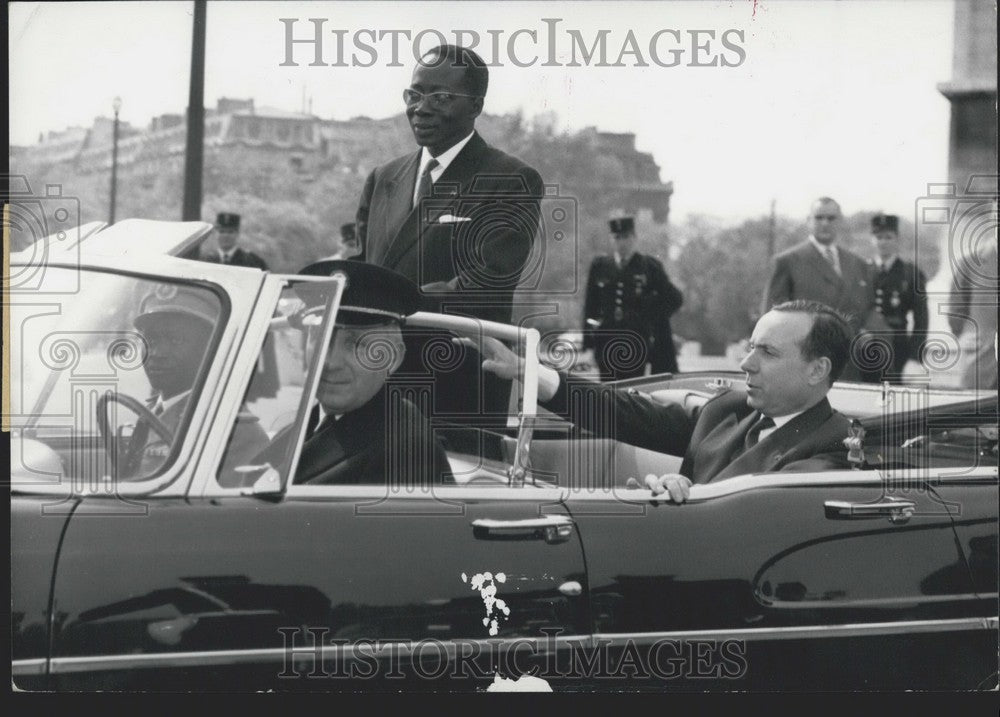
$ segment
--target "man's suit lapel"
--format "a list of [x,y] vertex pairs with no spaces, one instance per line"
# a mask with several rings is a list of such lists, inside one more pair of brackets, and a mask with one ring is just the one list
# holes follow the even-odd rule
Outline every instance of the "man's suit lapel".
[[[456,199],[468,193],[475,178],[481,161],[481,156],[487,145],[476,132],[434,184],[440,192],[446,184],[456,189],[454,195]],[[401,259],[419,243],[422,225],[418,206],[407,213],[398,231],[391,242],[380,265],[390,268],[395,268]],[[398,208],[401,192],[398,185],[392,196],[393,205]],[[415,184],[411,183],[405,197],[407,209],[413,192]],[[420,153],[418,151],[415,161],[418,165]],[[415,182],[416,172],[414,167],[413,172],[413,182]],[[446,211],[445,206],[440,206],[441,211]]]
[[[835,270],[828,260],[820,254],[819,250],[810,241],[807,247],[806,255],[813,265],[815,269],[821,276],[823,280],[837,287],[841,292],[846,284],[844,280]],[[842,271],[844,271],[843,253],[838,250],[838,257],[840,261]]]
[[302,452],[296,473],[298,482],[307,482],[314,476],[326,470],[340,462],[346,457],[347,453],[337,434],[337,426],[332,417],[328,417],[308,439],[304,442]]
[[756,412],[752,412],[740,419],[735,413],[729,414],[712,429],[700,442],[694,453],[690,477],[694,483],[706,483],[716,478],[727,465],[735,453],[742,448],[743,442],[756,416]]
[[394,175],[386,179],[384,185],[386,210],[383,215],[384,227],[383,236],[390,238],[387,243],[373,248],[381,251],[376,255],[368,257],[368,261],[384,266],[392,267],[387,258],[410,221],[415,219],[416,212],[411,210],[411,204],[416,182],[416,175],[422,150],[418,150],[405,161],[401,163]]
[[[819,403],[771,433],[722,469],[712,480],[719,480],[742,474],[776,470],[788,452],[802,445],[832,414],[832,408],[825,397]],[[741,434],[745,436],[749,428]]]

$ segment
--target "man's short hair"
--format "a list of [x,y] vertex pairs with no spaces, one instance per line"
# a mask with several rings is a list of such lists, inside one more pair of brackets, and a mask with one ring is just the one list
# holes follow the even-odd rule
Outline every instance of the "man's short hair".
[[841,207],[838,202],[834,199],[828,196],[822,196],[813,201],[812,205],[819,204],[834,204],[837,208],[838,214],[843,214]]
[[851,340],[853,334],[846,318],[842,313],[823,303],[799,299],[778,304],[771,309],[773,311],[809,314],[813,320],[812,327],[799,346],[803,356],[807,361],[826,356],[831,361],[831,368],[829,379],[831,385],[842,375],[849,357]]
[[[434,48],[421,55],[420,63],[434,67],[449,61],[453,66],[465,68],[464,83],[470,94],[480,97],[486,97],[489,80],[488,67],[481,57],[471,49],[456,45],[446,44]],[[437,58],[430,62],[423,61],[430,56]]]

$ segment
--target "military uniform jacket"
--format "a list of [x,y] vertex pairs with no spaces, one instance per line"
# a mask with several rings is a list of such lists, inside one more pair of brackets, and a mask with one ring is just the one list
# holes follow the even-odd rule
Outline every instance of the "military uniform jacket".
[[928,323],[928,313],[926,297],[924,293],[925,276],[916,266],[897,257],[885,272],[873,262],[876,309],[883,317],[891,330],[905,332],[907,327],[907,315],[912,312],[913,316],[913,331],[909,339],[908,355],[916,357],[916,353],[926,334]]
[[[766,436],[748,450],[743,450],[744,439],[761,414],[749,406],[745,391],[726,391],[714,397],[692,414],[677,404],[663,404],[636,390],[609,390],[593,383],[570,379],[560,373],[560,386],[555,396],[543,405],[580,426],[603,436],[646,449],[684,457],[680,471],[694,483],[706,483],[748,473],[776,471],[799,471],[808,472],[849,467],[847,450],[841,442],[849,436],[850,420],[832,408],[826,398]],[[567,406],[580,407],[573,415],[566,415]],[[570,393],[588,394],[570,398]]]
[[[267,272],[268,267],[265,261],[253,252],[240,248],[236,248],[230,258],[228,265],[256,268]],[[203,260],[212,263],[222,263],[221,257],[218,252],[213,252],[203,257]]]
[[655,258],[635,252],[623,266],[619,267],[614,257],[608,255],[596,257],[591,264],[586,291],[584,311],[584,347],[595,348],[601,331],[634,331],[651,344],[650,357],[653,372],[676,371],[676,361],[669,318],[683,303],[683,295],[669,280],[661,262]]

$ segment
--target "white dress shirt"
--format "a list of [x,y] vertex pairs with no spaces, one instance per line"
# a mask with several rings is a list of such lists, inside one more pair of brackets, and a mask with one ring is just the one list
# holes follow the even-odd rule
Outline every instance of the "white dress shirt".
[[432,183],[436,182],[459,153],[470,140],[475,133],[474,131],[447,150],[436,157],[433,157],[427,147],[423,147],[417,174],[417,180],[415,183],[413,195],[413,205],[416,206],[419,198],[418,195],[420,184],[419,178],[423,175],[424,170],[431,159],[436,159],[439,165],[431,170],[430,174]]

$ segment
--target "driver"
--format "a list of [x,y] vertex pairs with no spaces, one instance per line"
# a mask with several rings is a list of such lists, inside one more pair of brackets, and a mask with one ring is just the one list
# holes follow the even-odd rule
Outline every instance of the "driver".
[[[647,475],[646,484],[655,495],[665,493],[676,503],[688,499],[690,486],[750,473],[773,471],[813,471],[849,467],[843,442],[849,435],[850,421],[831,407],[826,395],[846,365],[852,333],[842,314],[819,302],[796,300],[777,305],[758,320],[750,340],[751,351],[740,366],[746,373],[746,391],[726,391],[711,399],[692,417],[680,405],[664,405],[633,389],[610,390],[588,382],[568,381],[568,377],[543,366],[539,376],[538,398],[550,410],[565,415],[565,406],[576,406],[568,417],[575,423],[598,434],[654,451],[684,456],[679,474]],[[484,369],[512,379],[523,371],[516,356],[498,341],[488,338],[483,343]],[[461,342],[474,347],[469,339]]]
[[[140,416],[119,468],[119,476],[150,476],[161,468],[170,454],[176,434],[188,405],[194,382],[210,342],[219,313],[218,302],[209,291],[186,285],[162,284],[142,299],[134,325],[146,341],[147,351],[143,367],[153,392],[146,400],[146,407],[157,423]],[[257,446],[267,441],[266,432],[254,421],[253,435],[247,435],[248,440]]]

